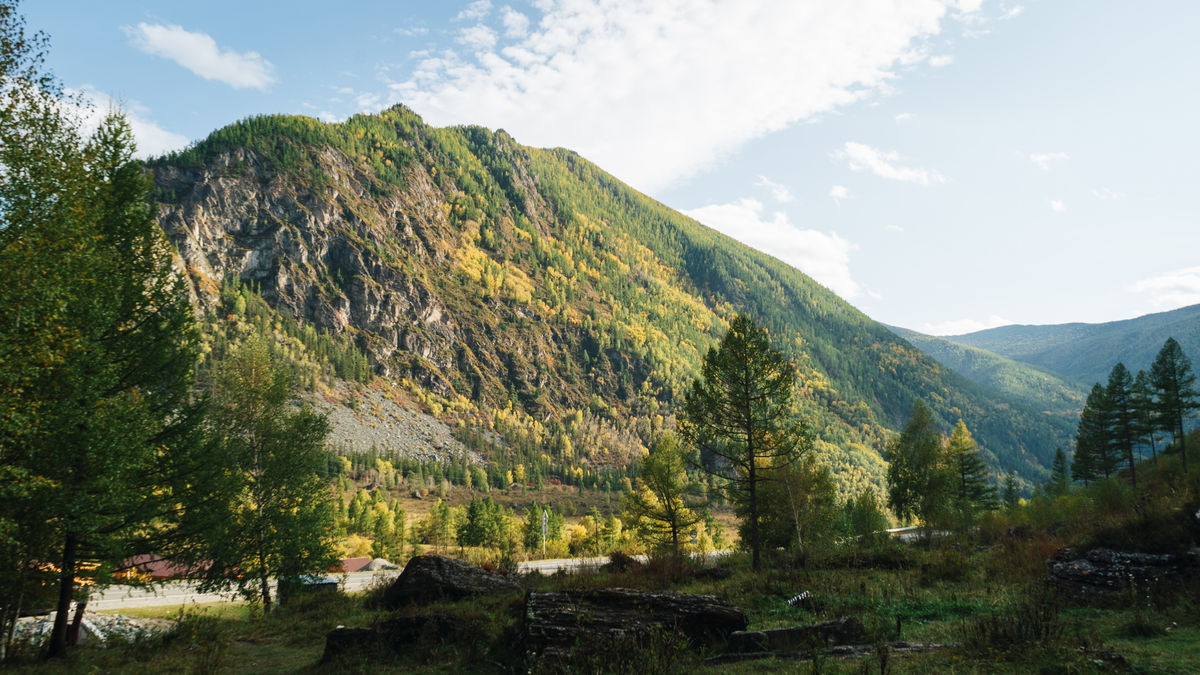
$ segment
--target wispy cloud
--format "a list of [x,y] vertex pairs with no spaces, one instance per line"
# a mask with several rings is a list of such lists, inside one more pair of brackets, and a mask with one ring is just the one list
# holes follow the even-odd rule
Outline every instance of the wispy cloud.
[[976,4],[945,0],[899,3],[849,0],[833,3],[777,3],[736,0],[681,0],[650,4],[634,0],[608,0],[598,3],[569,0],[537,0],[526,25],[504,8],[496,12],[489,2],[472,3],[458,19],[490,27],[498,38],[489,48],[482,32],[462,36],[466,46],[421,58],[408,80],[390,85],[389,101],[403,101],[434,124],[480,123],[506,129],[525,144],[572,147],[642,190],[655,191],[704,169],[747,142],[891,89],[905,67],[928,62],[931,46],[946,26],[978,11]]
[[847,187],[840,185],[835,185],[830,188],[829,196],[834,199],[836,203],[840,206],[840,201],[843,200],[848,199],[850,195],[850,191]]
[[953,63],[953,56],[947,55],[938,55],[929,58],[928,62],[930,66],[937,67],[944,67]]
[[1069,159],[1068,155],[1064,152],[1052,152],[1048,153],[1034,153],[1029,156],[1030,161],[1038,166],[1043,170],[1047,172],[1050,168],[1052,162],[1063,161]]
[[1091,194],[1098,199],[1105,201],[1111,201],[1124,198],[1126,195],[1122,193],[1116,192],[1108,188],[1091,189]]
[[894,116],[894,121],[898,123],[909,121],[915,118],[915,114],[907,112],[901,113]]
[[756,186],[764,188],[768,190],[773,198],[778,202],[783,203],[791,202],[794,198],[789,189],[785,186],[775,182],[765,176],[759,175],[755,183]]
[[852,277],[849,269],[850,253],[858,247],[836,234],[802,229],[791,224],[784,213],[776,212],[767,217],[763,203],[755,199],[744,198],[733,203],[707,206],[682,212],[696,220],[752,247],[776,257],[800,270],[844,298],[851,299],[860,295],[864,290]]
[[145,53],[166,58],[189,70],[202,78],[222,82],[237,89],[247,88],[264,89],[275,81],[273,65],[255,51],[241,52],[221,48],[212,37],[205,33],[188,31],[177,25],[140,23],[136,26],[128,26],[123,29],[133,45]]
[[462,21],[477,21],[484,18],[491,12],[492,4],[489,0],[477,0],[470,4],[456,15],[455,20]]
[[846,161],[848,168],[854,171],[866,171],[886,179],[915,183],[926,186],[936,183],[944,183],[946,179],[940,172],[917,168],[902,166],[896,163],[904,159],[895,151],[883,151],[864,144],[853,142],[846,142],[841,150],[835,152],[833,156],[837,159]]
[[1049,203],[1050,207],[1053,212],[1060,213],[1064,212],[1067,210],[1063,201],[1061,200],[1050,200]]
[[1189,267],[1168,272],[1138,281],[1129,288],[1134,292],[1149,294],[1152,305],[1159,310],[1171,309],[1200,303],[1200,267]]
[[924,325],[920,330],[928,335],[944,336],[961,335],[1006,325],[1014,324],[1014,322],[998,315],[992,315],[983,320],[971,319],[959,319]]

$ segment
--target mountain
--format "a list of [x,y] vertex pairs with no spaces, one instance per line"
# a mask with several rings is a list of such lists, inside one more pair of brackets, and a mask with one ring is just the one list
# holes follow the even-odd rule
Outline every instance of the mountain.
[[940,363],[988,390],[1021,402],[1041,411],[1075,422],[1086,398],[1087,389],[1077,382],[1066,380],[1047,370],[978,348],[959,344],[945,338],[927,335],[899,327],[891,327],[897,334]]
[[653,435],[671,426],[682,395],[735,313],[746,312],[758,320],[799,367],[800,411],[811,423],[821,452],[845,488],[881,483],[884,469],[880,450],[919,396],[928,401],[946,430],[962,417],[996,467],[1036,479],[1072,430],[1062,420],[986,390],[945,368],[799,271],[697,223],[628,187],[570,150],[521,147],[506,132],[473,127],[432,128],[403,106],[333,124],[295,116],[256,117],[222,129],[185,151],[151,161],[161,225],[178,250],[200,304],[209,308],[220,340],[234,329],[219,320],[240,304],[270,308],[254,320],[322,353],[338,353],[351,373],[367,362],[378,376],[460,432],[459,436],[519,473],[558,478],[589,476],[638,461]]
[[1116,362],[1123,362],[1132,372],[1149,367],[1167,339],[1174,336],[1194,364],[1200,356],[1200,304],[1171,311],[1152,314],[1132,319],[1098,324],[1075,323],[1037,326],[1025,325],[1005,326],[963,335],[945,337],[951,342],[981,349],[1045,369],[1063,378],[1088,386],[1095,382],[1106,382],[1109,373]]

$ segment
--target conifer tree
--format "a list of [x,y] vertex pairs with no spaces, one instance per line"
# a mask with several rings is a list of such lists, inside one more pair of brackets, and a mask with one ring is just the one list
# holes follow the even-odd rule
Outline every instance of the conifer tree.
[[977,445],[964,422],[960,418],[952,432],[947,445],[949,464],[955,474],[955,487],[958,510],[963,513],[971,514],[992,508],[996,505],[995,489],[991,482],[987,468],[979,452]]
[[1011,509],[1018,505],[1020,501],[1020,496],[1015,475],[1011,470],[1006,476],[1004,481],[1002,495],[1002,502],[1006,509]]
[[1155,419],[1155,403],[1153,386],[1148,373],[1144,370],[1139,370],[1134,380],[1131,398],[1137,415],[1136,434],[1139,441],[1148,443],[1152,452],[1152,456],[1157,466],[1157,457],[1156,436],[1159,429]]
[[1133,399],[1133,378],[1123,363],[1118,362],[1111,371],[1105,392],[1108,404],[1108,428],[1114,462],[1126,461],[1130,471],[1131,484],[1136,490],[1136,467],[1134,453],[1134,446],[1136,441],[1138,420],[1137,412]]
[[693,382],[684,402],[685,416],[680,425],[681,434],[686,443],[700,452],[701,466],[707,471],[720,474],[728,481],[730,497],[749,523],[752,566],[757,570],[760,566],[759,507],[758,493],[767,467],[792,464],[813,445],[807,426],[795,417],[791,408],[796,368],[780,352],[772,348],[766,332],[745,314],[734,318],[718,348],[711,348],[704,359],[701,376]]
[[1056,496],[1066,493],[1070,485],[1070,477],[1066,455],[1061,447],[1057,447],[1051,469],[1051,475],[1047,487],[1049,493]]
[[1111,430],[1107,392],[1102,385],[1096,382],[1087,398],[1080,419],[1076,436],[1076,464],[1072,467],[1077,479],[1086,482],[1097,479],[1102,475],[1106,477],[1110,476],[1115,466],[1112,449]]
[[661,437],[651,453],[643,461],[640,474],[633,492],[626,496],[623,507],[629,518],[632,528],[645,540],[653,546],[667,549],[675,559],[681,555],[681,537],[687,529],[704,520],[705,514],[694,501],[686,498],[690,483],[685,471],[686,460],[682,448],[671,434]]
[[1184,431],[1184,419],[1200,407],[1200,397],[1195,388],[1195,375],[1189,360],[1176,340],[1172,337],[1167,340],[1152,365],[1150,377],[1156,393],[1156,416],[1160,428],[1171,431],[1174,442],[1179,446],[1184,472],[1187,473],[1186,437]]

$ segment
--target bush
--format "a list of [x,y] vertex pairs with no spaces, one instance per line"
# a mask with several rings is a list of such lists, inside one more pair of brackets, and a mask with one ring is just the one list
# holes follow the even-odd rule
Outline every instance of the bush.
[[955,549],[936,551],[929,561],[921,565],[920,574],[920,583],[924,586],[929,586],[942,582],[958,582],[969,578],[972,567],[972,563],[968,555],[962,551]]
[[960,638],[964,648],[975,652],[1002,651],[1027,645],[1050,642],[1062,637],[1063,624],[1059,616],[1059,600],[1047,586],[1040,586],[1025,600],[1007,610],[976,618],[964,623],[960,629]]

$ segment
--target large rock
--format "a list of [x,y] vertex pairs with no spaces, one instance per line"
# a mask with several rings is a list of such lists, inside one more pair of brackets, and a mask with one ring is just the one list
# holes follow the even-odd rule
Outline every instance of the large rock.
[[577,647],[603,649],[603,645],[618,643],[659,630],[678,631],[694,646],[724,648],[731,633],[746,629],[748,619],[742,610],[713,596],[650,592],[630,589],[610,588],[578,591],[530,592],[525,599],[525,651],[529,659],[548,659],[551,663],[568,658]]
[[372,658],[388,651],[403,654],[420,640],[428,644],[455,643],[464,643],[480,632],[476,622],[442,614],[418,614],[420,615],[391,617],[371,627],[339,627],[327,634],[325,650],[322,659],[322,663],[347,655],[358,657]]
[[1131,584],[1145,584],[1177,581],[1195,573],[1195,560],[1191,556],[1167,554],[1153,554],[1116,551],[1108,548],[1095,548],[1082,555],[1070,548],[1059,549],[1055,557],[1047,561],[1049,579],[1061,590],[1083,597],[1094,597],[1125,589]]
[[418,603],[422,604],[442,600],[456,600],[471,596],[502,592],[521,591],[521,586],[514,577],[500,573],[486,571],[459,560],[433,555],[416,556],[408,562],[399,578],[385,591],[381,604],[388,609],[396,609],[406,605]]
[[817,647],[823,648],[831,646],[863,643],[869,641],[866,631],[861,621],[853,617],[842,617],[835,620],[812,625],[759,631],[741,631],[731,634],[729,642],[730,652],[763,652],[800,651]]

